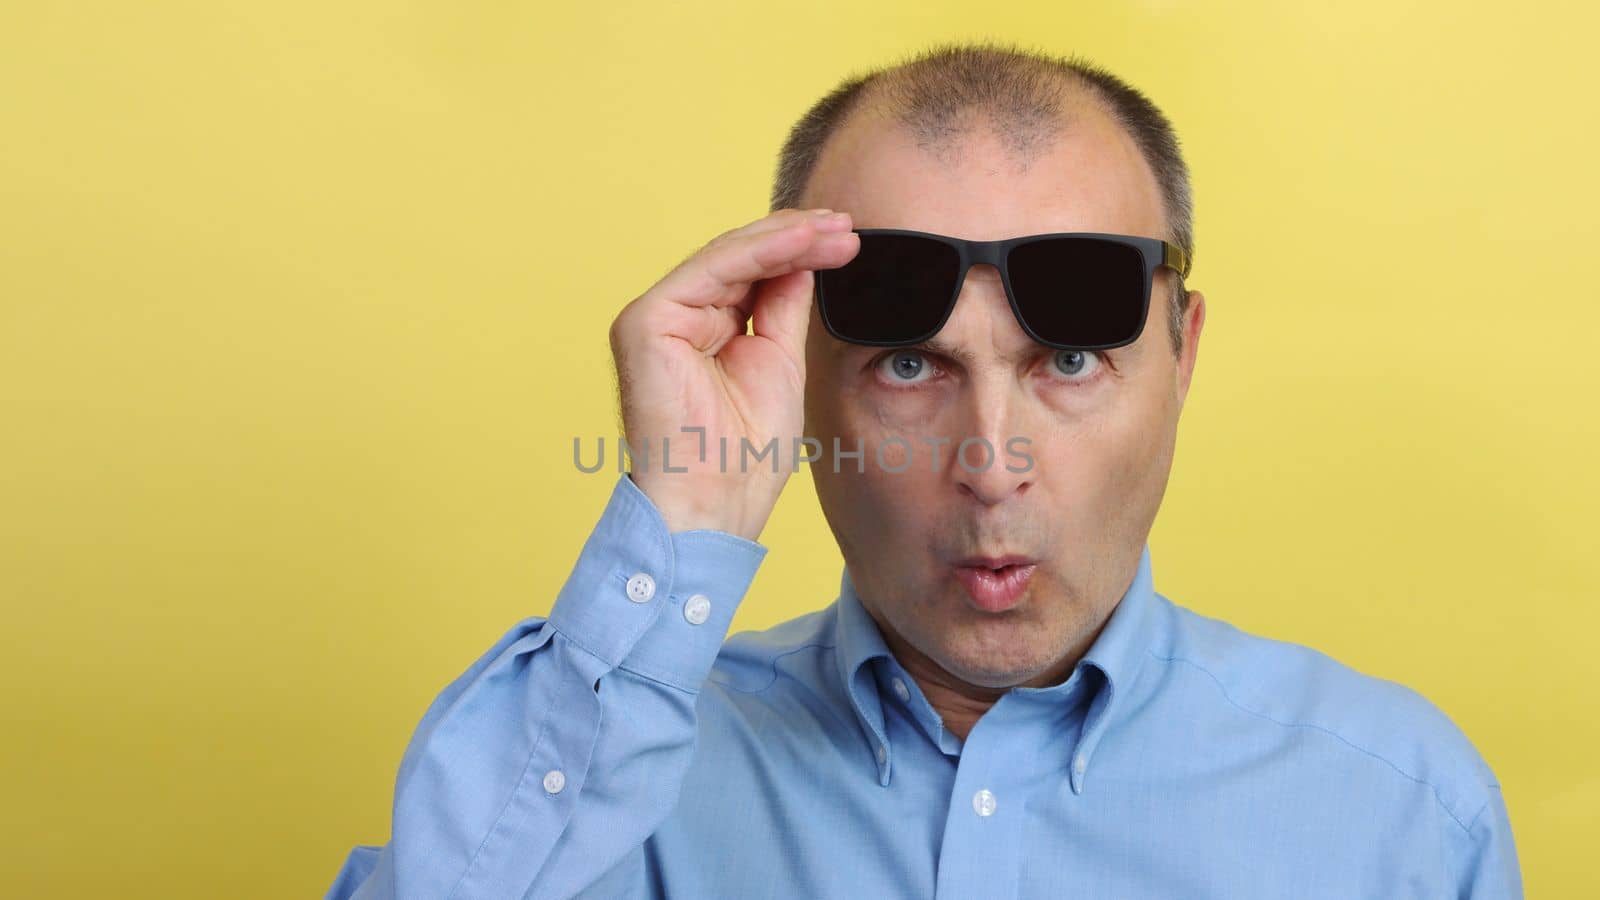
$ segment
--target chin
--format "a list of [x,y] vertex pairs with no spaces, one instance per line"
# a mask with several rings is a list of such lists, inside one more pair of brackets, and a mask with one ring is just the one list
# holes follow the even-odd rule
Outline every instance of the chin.
[[1000,653],[968,648],[964,650],[944,649],[936,660],[947,672],[970,684],[1001,689],[1034,679],[1055,661],[1048,653],[1039,653],[1029,647],[1020,648],[1012,646],[1010,652]]

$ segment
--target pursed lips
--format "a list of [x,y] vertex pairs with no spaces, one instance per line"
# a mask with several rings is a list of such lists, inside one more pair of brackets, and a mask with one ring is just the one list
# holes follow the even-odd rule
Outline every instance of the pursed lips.
[[1014,554],[1000,556],[974,556],[958,560],[953,567],[954,575],[962,584],[974,605],[987,612],[1002,612],[1012,607],[1018,601],[1037,567],[1035,558]]

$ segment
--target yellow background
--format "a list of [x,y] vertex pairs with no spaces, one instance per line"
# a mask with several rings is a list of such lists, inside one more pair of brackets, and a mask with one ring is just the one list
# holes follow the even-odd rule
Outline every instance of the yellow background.
[[[606,327],[616,310],[712,235],[763,215],[775,153],[791,121],[842,76],[944,39],[990,37],[1092,58],[1146,91],[1174,120],[1195,176],[1198,254],[1190,285],[1207,293],[1209,316],[1166,502],[1151,539],[1158,591],[1261,634],[1299,641],[1425,693],[1466,730],[1502,779],[1531,897],[1590,897],[1600,801],[1595,537],[1597,335],[1596,14],[1590,5],[1531,2],[1477,15],[1446,2],[845,3],[192,2],[6,4],[0,15],[0,588],[4,609],[1,876],[9,897],[320,897],[353,844],[386,841],[393,779],[405,742],[430,699],[520,617],[545,614],[616,478],[574,470],[571,438],[617,434]],[[830,602],[840,564],[804,474],[793,480],[762,540],[772,550],[733,629],[762,628]]]

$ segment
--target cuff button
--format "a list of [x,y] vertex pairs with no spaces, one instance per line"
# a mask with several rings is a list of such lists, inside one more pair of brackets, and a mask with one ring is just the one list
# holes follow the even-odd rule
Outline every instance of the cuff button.
[[688,598],[683,609],[684,618],[693,625],[703,624],[707,619],[710,611],[710,600],[705,594],[696,594]]
[[628,598],[635,603],[644,603],[653,598],[656,588],[655,580],[649,575],[644,573],[637,573],[628,580],[626,587]]

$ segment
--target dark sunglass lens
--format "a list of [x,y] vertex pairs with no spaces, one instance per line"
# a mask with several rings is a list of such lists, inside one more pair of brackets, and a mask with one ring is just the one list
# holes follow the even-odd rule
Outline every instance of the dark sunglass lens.
[[928,338],[940,324],[955,293],[961,258],[955,247],[939,241],[910,235],[863,234],[859,253],[842,267],[815,271],[821,313],[831,330],[845,340],[875,343],[911,342]]
[[1039,338],[1052,343],[1086,347],[1113,345],[1126,342],[1141,330],[1145,312],[1145,265],[1139,250],[1132,245],[1098,238],[1054,238],[1030,242],[1013,248],[1007,256],[1008,273],[1022,318]]

